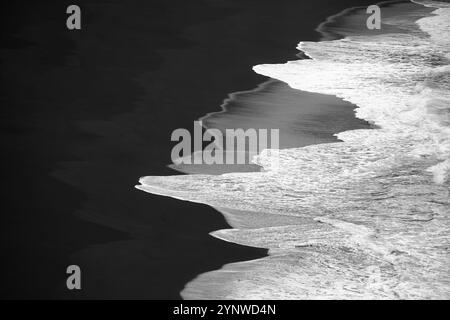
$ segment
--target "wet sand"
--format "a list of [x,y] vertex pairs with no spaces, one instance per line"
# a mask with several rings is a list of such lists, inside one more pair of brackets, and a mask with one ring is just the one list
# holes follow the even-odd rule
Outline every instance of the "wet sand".
[[[333,134],[352,129],[366,128],[370,125],[365,121],[355,118],[354,113],[355,106],[336,97],[301,91],[291,88],[285,83],[271,79],[251,90],[232,93],[222,104],[221,111],[209,113],[200,118],[205,129],[212,128],[221,130],[224,136],[226,129],[268,129],[279,129],[279,145],[280,149],[299,147],[315,144],[335,142],[339,140]],[[238,172],[259,171],[260,167],[252,163],[250,159],[246,158],[246,164],[222,164],[218,165],[200,164],[171,164],[171,168],[184,173],[199,174],[220,174],[228,172]],[[194,157],[200,157],[202,152],[198,152]],[[224,142],[224,152],[228,151]],[[270,140],[267,146],[270,147]]]

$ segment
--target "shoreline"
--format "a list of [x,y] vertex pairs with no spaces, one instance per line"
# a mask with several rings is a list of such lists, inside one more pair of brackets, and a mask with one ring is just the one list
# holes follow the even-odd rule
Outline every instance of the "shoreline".
[[[288,248],[290,242],[295,243],[295,239],[291,241],[287,238],[278,239],[278,241],[272,241],[270,235],[275,238],[278,233],[282,237],[295,236],[299,236],[301,240],[306,241],[307,237],[302,237],[297,234],[307,231],[304,227],[318,228],[319,234],[323,233],[336,232],[363,233],[371,234],[370,228],[360,227],[358,223],[355,224],[326,218],[302,222],[302,218],[297,219],[300,221],[292,221],[282,223],[281,226],[274,226],[270,220],[265,230],[259,230],[254,223],[257,220],[250,221],[241,220],[243,213],[248,214],[254,214],[256,219],[260,218],[261,211],[255,212],[243,210],[235,210],[231,214],[222,206],[220,210],[225,216],[229,215],[227,221],[234,227],[240,229],[233,229],[217,230],[211,234],[225,241],[264,248],[271,248],[271,254],[264,258],[224,265],[222,269],[199,275],[194,281],[188,283],[182,293],[183,298],[188,299],[214,297],[215,299],[226,298],[260,297],[259,293],[256,292],[250,293],[244,284],[239,283],[248,278],[249,282],[249,287],[255,290],[259,288],[258,279],[264,283],[264,276],[256,275],[262,273],[267,277],[271,277],[273,272],[275,272],[278,264],[286,262],[286,268],[296,263],[290,259],[296,260],[296,256],[305,254],[310,255],[315,253],[313,248],[308,253],[307,245],[295,246],[295,248],[305,247],[307,249],[301,249],[297,252],[288,250],[284,251],[281,249],[277,251],[276,246],[286,245]],[[246,188],[253,187],[252,180],[246,182],[245,175],[241,175],[231,176],[228,182],[225,176],[222,180],[203,176],[183,179],[182,176],[164,179],[164,177],[147,177],[141,180],[142,185],[138,187],[144,191],[153,192],[154,188],[159,188],[163,191],[158,193],[164,195],[181,199],[189,199],[190,201],[204,203],[216,208],[220,204],[226,204],[228,200],[219,194],[219,199],[213,198],[205,188],[223,183],[235,182],[238,186],[239,192],[236,191],[240,196]],[[262,83],[256,89],[229,95],[229,97],[222,106],[222,111],[215,113],[210,113],[202,119],[210,119],[216,117],[223,120],[230,111],[225,105],[235,100],[238,95],[253,94],[265,87]],[[331,247],[329,252],[326,247],[317,246],[314,250],[322,251],[325,256],[330,255],[331,259],[336,259],[336,263],[339,264],[341,259],[345,259],[346,254],[342,253],[343,257],[341,258],[333,256],[333,250],[340,249]],[[368,268],[373,265],[376,269],[377,263],[364,256],[364,250],[361,252],[355,252],[355,257],[351,257],[350,253],[348,259],[365,259],[364,263],[368,263]],[[428,16],[429,12],[421,8],[416,12],[412,12],[408,19],[415,17],[411,25],[419,18]],[[382,244],[372,244],[370,239],[365,240],[363,235],[362,242],[370,248],[375,245],[374,250],[382,252],[384,249]],[[220,189],[227,193],[233,200],[236,196],[229,194],[232,190],[226,186],[219,188],[216,193],[220,193]],[[260,175],[253,174],[257,186],[264,182]],[[289,287],[287,289],[274,284],[283,296],[283,290],[286,294],[290,294]],[[184,186],[187,182],[189,189],[196,190],[198,194],[187,194]],[[321,290],[311,284],[305,287],[305,291],[312,290]],[[363,290],[359,293],[363,296],[374,294],[367,287],[367,292]],[[391,8],[395,15],[395,10],[405,5],[411,7],[413,4],[407,3]],[[326,290],[321,294],[333,296],[339,292],[326,292]],[[387,28],[387,33],[396,32],[401,29]],[[352,269],[351,262],[348,266],[349,270],[358,272],[358,268]],[[334,132],[336,134],[340,133],[342,136],[344,131],[352,131],[348,129]],[[205,197],[201,195],[202,191],[208,193]],[[347,293],[351,296],[353,295],[357,297],[357,293]],[[319,150],[319,148],[309,148],[308,150]],[[385,257],[389,262],[392,257]],[[200,186],[203,181],[206,187]],[[244,115],[246,110],[240,110]],[[235,123],[237,118],[235,117],[232,122]],[[212,127],[217,128],[217,122]],[[314,147],[320,146],[320,144],[314,144]],[[320,226],[320,223],[325,223],[325,226]],[[333,150],[332,142],[329,147]],[[281,269],[280,272],[286,272],[286,270]],[[385,268],[381,262],[380,267]],[[263,210],[263,207],[255,206]],[[230,208],[235,208],[240,206],[234,206]],[[306,155],[309,152],[305,149]],[[395,274],[395,271],[388,272]],[[242,128],[242,123],[238,126]],[[297,275],[301,279],[302,275]],[[282,213],[276,213],[282,216]],[[270,290],[270,286],[266,289]],[[358,221],[357,217],[354,218]],[[274,296],[268,295],[273,298]],[[254,113],[248,113],[254,115]],[[293,220],[297,218],[291,218]]]
[[[228,263],[266,256],[267,250],[225,242],[210,236],[211,232],[228,226],[222,214],[209,206],[151,195],[123,189],[116,197],[129,197],[139,212],[131,214],[140,222],[138,227],[120,212],[121,205],[109,211],[108,215],[116,211],[120,216],[100,216],[87,212],[84,218],[99,224],[130,232],[132,240],[126,243],[118,242],[92,247],[74,254],[72,258],[82,262],[92,271],[88,282],[103,280],[97,289],[89,288],[83,297],[107,296],[112,297],[142,297],[154,299],[177,299],[186,283],[208,270],[214,270]],[[223,39],[211,38],[211,34],[218,34],[236,22],[257,23],[253,19],[271,12],[267,18],[273,19],[273,8],[269,5],[258,2],[257,12],[247,11],[247,4],[239,4],[243,9],[223,18],[192,25],[183,30],[183,38],[196,45],[190,48],[159,50],[165,61],[158,69],[140,76],[139,82],[142,87],[151,89],[152,97],[150,104],[160,109],[161,102],[169,110],[156,121],[161,122],[156,128],[160,129],[164,123],[168,123],[163,133],[155,130],[155,136],[170,137],[170,130],[179,127],[190,127],[195,113],[200,116],[212,108],[208,102],[218,98],[223,99],[225,91],[252,86],[264,78],[251,71],[251,66],[262,61],[275,61],[281,56],[296,57],[295,48],[284,45],[268,51],[260,51],[267,46],[267,38],[260,39],[264,47],[243,44],[241,38],[253,37],[256,31],[261,32],[260,21],[252,28],[232,30],[240,35],[226,37],[226,42],[232,45],[233,50],[239,50],[239,55],[233,54],[231,49],[223,51]],[[130,123],[143,130],[147,120],[154,124],[154,115],[146,110],[143,101],[138,101],[135,111],[112,119],[111,124],[128,127]],[[133,186],[133,177],[154,172],[158,174],[175,174],[170,168],[166,168],[167,160],[152,168],[140,160],[132,171],[127,173],[127,178],[118,184]],[[192,74],[198,73],[195,63],[210,63],[215,69],[218,63],[221,71],[221,81],[209,79],[214,95],[204,89],[204,82],[212,76],[217,79],[216,73],[205,72],[204,76],[192,78]],[[157,221],[172,221],[177,226],[173,231],[169,224],[158,228],[159,222],[146,232],[147,214],[158,216]],[[82,126],[95,135],[109,136],[110,129],[94,122]],[[298,42],[298,34],[287,33],[280,24],[280,33],[272,35],[277,42],[290,43],[284,38],[292,38],[292,43]],[[169,157],[171,144],[157,144],[159,151],[158,162]],[[105,262],[114,257],[114,261],[128,261],[127,266],[108,264],[92,265],[96,256]],[[118,274],[132,282],[125,287],[114,278],[102,276],[106,270],[108,274]],[[138,146],[148,160],[155,156],[139,141]],[[313,39],[317,36],[311,36],[312,29],[302,31],[305,38]],[[186,257],[182,270],[177,267],[180,256]],[[143,247],[146,254],[141,254],[135,249]],[[176,110],[177,118],[171,117],[171,110]],[[110,174],[115,168],[106,168],[104,172]],[[304,8],[302,4],[293,3],[294,7]],[[126,138],[132,138],[125,129]],[[211,50],[218,53],[211,57]],[[160,276],[162,270],[166,270],[164,276]],[[156,207],[149,213],[144,211]],[[279,14],[285,15],[284,8]],[[271,31],[275,31],[271,26],[267,26]],[[163,264],[155,263],[155,258]]]
[[[265,250],[227,243],[209,236],[208,232],[229,226],[222,215],[208,206],[141,193],[132,188],[137,177],[147,174],[172,175],[175,171],[166,167],[171,151],[170,134],[176,128],[190,128],[194,119],[217,107],[227,93],[254,87],[265,78],[251,71],[251,65],[296,57],[295,46],[300,39],[314,40],[318,35],[313,31],[319,21],[356,1],[346,1],[325,6],[321,1],[303,4],[296,1],[284,1],[275,5],[270,1],[219,1],[212,3],[202,1],[143,2],[137,6],[115,0],[101,4],[88,0],[83,3],[83,28],[81,32],[67,32],[60,14],[66,11],[64,4],[30,4],[25,7],[15,3],[6,4],[4,40],[1,45],[4,79],[2,96],[8,109],[2,121],[6,167],[5,184],[9,186],[2,214],[4,222],[2,247],[8,257],[8,263],[3,266],[1,295],[9,298],[104,299],[179,299],[182,287],[199,274],[216,269],[227,263],[264,256]],[[83,272],[83,292],[67,291],[65,268],[71,264],[79,264]],[[40,11],[40,19],[32,18]]]
[[[298,237],[304,241],[308,241],[308,236],[299,236],[308,231],[303,227],[301,221],[284,224],[280,227],[275,225],[269,224],[270,228],[258,230],[258,226],[255,231],[251,224],[246,224],[239,221],[236,225],[238,229],[218,230],[212,234],[225,241],[266,248],[271,248],[271,254],[266,258],[249,261],[244,261],[237,263],[225,265],[222,269],[201,275],[194,281],[188,285],[182,295],[186,298],[204,298],[212,296],[216,299],[225,298],[229,298],[240,299],[244,297],[269,297],[273,299],[278,294],[294,294],[295,284],[291,289],[287,283],[286,287],[273,283],[273,287],[275,296],[260,294],[256,289],[265,284],[268,290],[272,289],[270,281],[264,281],[264,276],[271,277],[273,272],[275,272],[279,263],[285,263],[287,268],[296,264],[288,259],[294,259],[298,256],[305,258],[302,256],[314,253],[314,248],[309,253],[307,247],[314,246],[314,234],[309,235],[312,240],[312,245],[307,245],[295,246],[295,248],[306,247],[297,252],[288,250],[284,251],[282,249],[278,250],[277,246],[285,245],[289,248],[289,241],[296,243],[295,239],[290,239],[289,237]],[[377,293],[377,288],[362,288],[361,292],[354,293],[348,292],[349,297],[353,296],[358,297],[358,293],[362,296],[371,297],[371,294],[378,295],[387,297],[392,296],[397,298],[411,294],[421,297],[432,296],[439,297],[439,293],[434,294],[432,293],[433,286],[422,291],[424,292],[411,292],[407,290],[408,285],[414,286],[414,281],[395,284],[396,271],[383,271],[391,274],[392,280],[384,280],[394,282],[392,292],[384,292],[384,289]],[[357,216],[353,218],[356,222],[350,223],[346,220],[344,214],[343,221],[324,218],[319,218],[317,221],[336,227],[336,229],[321,230],[319,233],[327,234],[339,230],[350,231],[350,235],[354,233],[364,238],[364,233],[371,234],[379,231],[373,231],[360,221],[361,218]],[[384,248],[385,244],[389,249],[390,244],[377,243],[369,238],[365,240],[361,239],[360,245],[367,245],[377,253],[382,256],[382,260],[390,261],[394,265],[400,266],[407,263],[408,257],[404,261],[388,255],[396,254],[397,250],[389,252],[383,253],[388,248]],[[423,17],[430,17],[429,13],[434,10],[425,10],[417,5],[417,10],[413,8],[412,12],[408,12],[411,26],[418,20]],[[309,291],[318,291],[313,297],[320,297],[320,288],[314,286],[314,282],[306,285],[305,289],[307,297]],[[321,294],[332,297],[340,292],[327,292],[325,288]],[[400,290],[398,294],[394,288],[398,286],[405,286],[404,292]],[[287,239],[278,239],[278,241],[271,240],[280,234]],[[395,32],[401,29],[388,28],[387,33]],[[377,263],[366,261],[367,265],[377,267]],[[249,280],[248,288],[245,284],[240,284],[241,281],[245,282],[245,278]],[[287,271],[280,268],[281,277]],[[315,250],[321,251],[320,242]],[[327,250],[323,250],[324,255],[330,254]],[[241,180],[235,178],[236,183],[241,183]],[[436,262],[435,268],[439,268],[439,262]],[[436,228],[440,228],[439,223],[436,221]],[[399,239],[397,245],[400,246],[402,239]],[[434,208],[438,212],[444,208]],[[401,4],[408,6],[413,7],[413,4]],[[349,132],[345,132],[340,135],[349,135]],[[353,228],[361,228],[361,230],[350,230]],[[358,269],[353,270],[349,264],[349,270],[358,271]],[[438,274],[446,273],[440,269]],[[191,179],[191,183],[196,183],[195,179]],[[299,274],[299,280],[305,280]],[[176,187],[176,180],[173,180],[174,186]],[[419,251],[414,254],[421,256]],[[444,276],[440,281],[446,281]],[[420,30],[414,34],[421,34]],[[408,275],[408,268],[404,272]],[[445,293],[445,289],[443,289],[441,294]],[[221,183],[218,178],[216,183]],[[434,187],[439,191],[439,186]],[[433,259],[433,254],[428,259]],[[206,202],[210,198],[205,197]],[[340,258],[336,262],[340,264]],[[380,268],[384,268],[380,262]],[[398,10],[396,6],[393,11]],[[303,271],[300,266],[298,270]],[[412,31],[408,27],[407,31]],[[310,227],[315,227],[311,223]],[[258,280],[262,283],[258,285]],[[252,289],[256,291],[250,293]],[[396,263],[393,263],[397,260],[400,260]],[[200,183],[202,179],[198,179]],[[368,225],[372,226],[368,221]],[[344,255],[343,251],[340,255]],[[440,261],[442,263],[443,256]],[[259,276],[262,272],[263,276]],[[439,278],[436,283],[439,283]],[[348,284],[351,285],[351,280]],[[241,211],[238,215],[243,213]],[[221,288],[216,290],[215,288]]]
[[[275,79],[269,79],[258,84],[254,89],[232,92],[223,101],[219,111],[208,112],[196,121],[202,121],[205,129],[212,128],[221,130],[241,128],[245,130],[249,128],[280,129],[280,149],[336,142],[341,141],[336,137],[337,133],[349,130],[374,128],[371,124],[357,118],[353,111],[358,107],[337,97],[292,89],[286,84]],[[210,235],[225,242],[236,243],[224,236],[230,231],[241,228],[248,229],[254,229],[268,225],[258,223],[264,213],[258,212],[235,210],[228,208],[220,208],[210,205],[224,217],[231,228],[212,231]],[[214,277],[225,268],[238,265],[247,266],[261,259],[271,258],[269,252],[264,258],[247,260],[225,265],[220,269],[199,275],[185,286],[181,294],[184,299],[194,299],[206,297],[205,293],[210,291],[211,283],[215,283],[212,287],[225,284]],[[249,164],[239,167],[233,166],[223,169],[223,165],[216,168],[209,165],[177,165],[173,164],[169,167],[179,172],[190,174],[198,174],[219,175],[225,173],[237,172],[258,171]],[[286,124],[292,118],[305,117],[305,112],[316,119],[311,128],[321,124],[328,129],[326,133],[316,134],[310,131],[302,134],[296,133],[286,137],[284,130],[291,130],[294,123]],[[270,218],[270,226],[279,224],[280,226],[301,224],[303,219],[295,217],[267,214]],[[283,115],[284,108],[290,110],[286,115],[285,119],[276,119],[267,114],[274,111]],[[323,36],[315,41],[326,41],[323,35],[318,29],[326,22],[320,24],[316,29]],[[205,280],[196,281],[206,276],[206,287],[202,284]],[[333,123],[344,122],[339,126],[329,126]],[[300,122],[296,128],[303,128],[305,123]],[[283,123],[284,128],[277,127],[276,122]],[[353,7],[342,11],[339,15],[357,7]],[[304,52],[297,52],[296,56],[304,56]],[[158,193],[155,188],[152,192],[164,196],[164,193]],[[325,106],[331,106],[331,108],[321,111]],[[340,39],[346,37],[342,35],[334,39]],[[264,95],[270,97],[269,103]],[[214,278],[210,278],[208,274],[213,274]],[[214,291],[208,294],[215,296]],[[306,135],[313,136],[309,140]],[[263,125],[269,121],[269,126]],[[138,187],[145,192],[145,188]],[[332,121],[327,124],[327,119]],[[252,96],[258,96],[252,100]],[[280,99],[282,107],[279,106]]]

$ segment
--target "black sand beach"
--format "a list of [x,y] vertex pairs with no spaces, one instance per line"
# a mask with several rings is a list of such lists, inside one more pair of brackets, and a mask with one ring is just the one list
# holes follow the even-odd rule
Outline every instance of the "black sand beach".
[[[82,31],[70,32],[65,28],[65,2],[30,3],[25,10],[16,3],[2,4],[2,40],[1,44],[2,102],[3,197],[1,218],[2,260],[0,295],[7,298],[104,298],[177,299],[185,284],[201,273],[219,268],[225,263],[254,259],[265,255],[265,250],[235,245],[210,237],[208,233],[228,226],[221,214],[207,206],[146,194],[133,188],[139,177],[145,175],[169,175],[178,173],[169,168],[171,147],[170,134],[176,128],[192,128],[193,121],[210,112],[219,111],[223,100],[232,92],[250,90],[267,80],[250,70],[253,65],[296,59],[296,45],[301,40],[316,40],[320,35],[313,30],[328,16],[354,5],[368,5],[370,1],[278,1],[275,7],[271,1],[171,1],[107,2],[79,1],[84,13]],[[65,290],[66,266],[77,263],[83,271],[83,290],[76,292]],[[317,135],[305,135],[306,140],[316,143],[331,140],[334,127]],[[345,130],[363,124],[355,121],[349,108],[343,118]],[[310,117],[320,116],[309,109]],[[240,113],[238,107],[231,112]]]

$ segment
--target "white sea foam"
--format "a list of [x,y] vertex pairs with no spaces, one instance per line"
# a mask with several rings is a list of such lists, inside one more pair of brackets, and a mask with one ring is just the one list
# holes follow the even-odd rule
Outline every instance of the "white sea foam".
[[[284,224],[258,228],[245,228],[215,231],[213,235],[226,241],[271,249],[269,258],[227,265],[221,270],[201,275],[183,290],[183,296],[189,298],[435,298],[450,298],[449,219],[450,209],[449,181],[450,153],[450,80],[449,75],[450,9],[448,5],[428,1],[425,5],[437,8],[432,15],[416,21],[422,32],[352,36],[339,40],[316,42],[302,42],[298,47],[312,59],[293,61],[283,64],[260,65],[253,67],[256,72],[288,83],[292,88],[338,96],[357,105],[356,115],[377,125],[378,129],[345,131],[337,135],[343,142],[280,150],[277,167],[271,166],[273,159],[269,152],[262,152],[254,161],[265,169],[261,172],[231,173],[220,175],[193,175],[141,178],[138,188],[148,192],[211,205],[215,207],[264,213],[264,217],[280,215],[300,218]],[[398,19],[397,24],[405,23],[405,19]]]

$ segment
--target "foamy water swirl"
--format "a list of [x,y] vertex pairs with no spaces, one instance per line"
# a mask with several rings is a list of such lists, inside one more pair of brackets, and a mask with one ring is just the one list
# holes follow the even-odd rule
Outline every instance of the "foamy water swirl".
[[[337,134],[342,142],[279,150],[279,166],[273,167],[274,157],[267,150],[254,159],[266,170],[261,172],[155,177],[143,177],[138,188],[148,192],[211,205],[215,207],[259,213],[266,227],[245,227],[231,223],[236,229],[215,231],[213,235],[227,241],[270,249],[270,257],[253,261],[227,265],[221,270],[201,275],[183,290],[183,296],[189,298],[387,298],[450,298],[449,219],[450,115],[449,40],[450,7],[444,4],[427,2],[427,6],[437,7],[432,15],[416,22],[423,32],[394,33],[348,37],[340,40],[317,42],[302,42],[299,46],[311,59],[293,61],[283,64],[260,65],[253,67],[256,72],[288,83],[292,88],[337,96],[358,105],[357,116],[375,124],[378,129],[345,131]],[[292,219],[282,225],[273,223],[275,216],[286,216]]]

